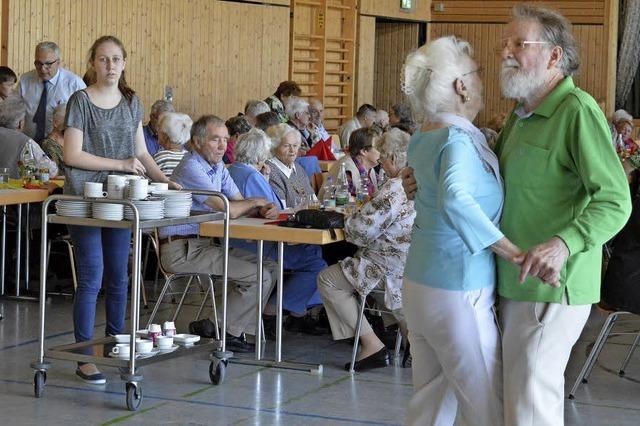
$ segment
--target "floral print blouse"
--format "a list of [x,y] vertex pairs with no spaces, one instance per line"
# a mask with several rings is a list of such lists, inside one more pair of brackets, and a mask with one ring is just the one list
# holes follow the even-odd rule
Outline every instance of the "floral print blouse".
[[364,204],[360,210],[352,216],[345,219],[345,232],[346,240],[358,246],[358,250],[354,256],[345,259],[340,262],[343,273],[347,279],[361,295],[366,295],[372,290],[378,287],[385,288],[385,306],[393,311],[402,307],[401,292],[404,268],[411,241],[411,231],[416,214],[413,201],[408,200],[402,187],[401,178],[388,179],[368,203]]

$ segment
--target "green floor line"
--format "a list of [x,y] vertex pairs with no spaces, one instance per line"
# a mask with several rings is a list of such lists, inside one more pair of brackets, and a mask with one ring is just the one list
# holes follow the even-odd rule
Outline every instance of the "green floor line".
[[167,405],[170,403],[161,403],[150,407],[149,407],[133,413],[118,417],[101,424],[101,426],[106,426],[121,423],[135,416],[141,415],[148,412]]

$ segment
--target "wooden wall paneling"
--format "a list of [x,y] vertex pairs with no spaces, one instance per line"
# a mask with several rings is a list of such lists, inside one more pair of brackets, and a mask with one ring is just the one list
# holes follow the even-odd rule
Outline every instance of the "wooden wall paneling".
[[605,17],[605,25],[603,45],[606,53],[606,65],[603,72],[606,74],[605,105],[605,112],[607,116],[611,116],[615,109],[616,84],[617,66],[618,29],[619,15],[619,0],[606,0]]
[[273,93],[279,83],[287,78],[288,72],[290,50],[289,39],[290,27],[289,8],[278,7],[274,6],[264,6],[264,15],[261,38],[262,42],[261,49],[262,54],[260,68],[262,73],[260,89],[260,92],[255,94],[252,98],[264,99]]
[[[503,23],[509,20],[513,6],[522,2],[510,0],[478,0],[474,1],[464,0],[432,0],[431,5],[431,19],[435,22],[499,22]],[[567,1],[539,1],[535,3],[558,10],[571,21],[576,24],[604,24],[606,12],[605,4],[606,0],[593,1],[585,0],[571,0]]]
[[374,103],[374,79],[375,57],[375,43],[376,21],[375,17],[365,16],[360,15],[359,20],[357,52],[358,54],[356,80],[357,87],[355,104],[356,108],[364,103]]
[[406,21],[426,21],[430,20],[431,12],[430,4],[432,0],[414,0],[415,6],[413,11],[404,11],[400,9],[400,0],[360,0],[360,14],[379,17],[391,18]]

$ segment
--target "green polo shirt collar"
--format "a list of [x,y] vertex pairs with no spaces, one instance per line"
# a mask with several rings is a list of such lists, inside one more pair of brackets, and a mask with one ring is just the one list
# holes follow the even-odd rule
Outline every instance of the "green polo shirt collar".
[[548,118],[552,116],[556,110],[568,94],[572,92],[575,88],[573,80],[571,76],[568,76],[564,78],[534,111],[534,114],[540,115]]

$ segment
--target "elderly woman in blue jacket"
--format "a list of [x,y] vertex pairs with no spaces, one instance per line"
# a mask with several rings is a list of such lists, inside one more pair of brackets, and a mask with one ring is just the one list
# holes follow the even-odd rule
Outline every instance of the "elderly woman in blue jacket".
[[472,49],[468,42],[450,36],[434,40],[409,55],[405,63],[405,89],[414,111],[425,123],[412,137],[408,151],[409,165],[413,170],[417,188],[415,195],[416,217],[404,276],[403,303],[411,344],[414,394],[409,405],[407,423],[411,425],[453,425],[458,414],[464,424],[499,425],[503,423],[500,337],[494,315],[496,280],[494,252],[516,263],[522,252],[504,236],[498,227],[503,204],[503,188],[496,156],[489,148],[483,135],[472,123],[483,105],[480,69],[472,57]]
[[[308,313],[306,309],[323,304],[317,288],[316,281],[319,272],[328,266],[322,257],[321,247],[315,245],[299,244],[297,245],[285,245],[284,260],[284,267],[290,272],[286,277],[283,284],[283,308],[290,312],[284,324],[285,329],[316,335],[322,333],[314,319]],[[284,208],[282,201],[269,184],[270,167],[264,162],[271,157],[271,139],[261,130],[254,128],[247,133],[239,137],[234,148],[234,154],[235,162],[228,169],[232,178],[245,198],[262,197]],[[265,244],[264,254],[276,260],[277,256],[277,248],[275,244]],[[275,312],[275,301],[272,297],[265,309],[265,314],[271,314]],[[264,325],[268,335],[273,329],[272,322],[268,318]],[[255,245],[248,246],[243,244],[243,248],[255,250]],[[291,194],[285,194],[285,198],[292,198]]]

